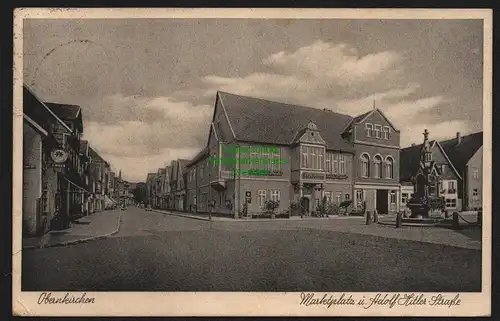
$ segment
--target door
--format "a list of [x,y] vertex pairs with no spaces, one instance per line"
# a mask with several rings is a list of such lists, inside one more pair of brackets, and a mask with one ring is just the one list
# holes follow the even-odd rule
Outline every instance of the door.
[[376,209],[379,214],[387,214],[389,209],[388,202],[388,190],[376,190]]
[[309,212],[310,201],[308,197],[303,197],[301,200],[301,204],[303,209],[304,208],[306,212],[306,213],[310,213]]

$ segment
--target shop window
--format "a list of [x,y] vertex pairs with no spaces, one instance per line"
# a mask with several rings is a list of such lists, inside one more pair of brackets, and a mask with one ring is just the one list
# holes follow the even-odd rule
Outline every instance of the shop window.
[[457,204],[457,200],[454,198],[450,199],[445,199],[445,206],[448,208],[456,208]]

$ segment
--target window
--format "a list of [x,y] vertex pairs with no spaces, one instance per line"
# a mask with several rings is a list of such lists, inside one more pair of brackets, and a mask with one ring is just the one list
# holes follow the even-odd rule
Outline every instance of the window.
[[339,172],[339,158],[338,160],[339,154],[333,154],[333,173],[336,174]]
[[394,166],[392,156],[391,158],[390,156],[386,158],[385,163],[386,174],[386,178],[391,179],[395,178],[394,177],[394,172],[393,168]]
[[204,169],[205,165],[203,163],[200,168],[200,176],[202,180],[204,177]]
[[326,170],[328,173],[332,173],[332,155],[331,153],[327,153],[326,156],[325,165],[326,163]]
[[309,149],[311,150],[312,166],[313,168],[317,168],[317,161],[316,154],[315,152],[316,148],[312,147]]
[[281,170],[281,158],[280,151],[281,151],[278,147],[278,150],[274,153],[272,155],[273,162],[271,165],[271,170]]
[[478,179],[480,178],[479,175],[479,169],[477,168],[473,168],[473,177],[474,179]]
[[455,181],[449,181],[448,184],[448,193],[455,193],[456,191],[455,187],[456,187]]
[[382,159],[380,155],[376,155],[374,158],[374,177],[378,178],[382,177]]
[[478,189],[473,189],[472,200],[476,200],[475,201],[479,200],[479,193]]
[[444,173],[446,169],[446,164],[441,164],[440,169],[442,174],[443,173]]
[[446,199],[445,202],[445,206],[448,208],[456,208],[456,199],[452,198],[453,199]]
[[337,192],[335,196],[335,201],[338,205],[341,201],[342,194],[341,192]]
[[266,199],[266,190],[258,190],[258,205],[262,208],[264,207]]
[[279,202],[280,200],[280,190],[271,190],[271,200]]
[[390,200],[391,204],[395,204],[396,202],[396,193],[395,191],[391,191],[390,194]]
[[319,148],[318,153],[318,159],[319,165],[318,169],[319,169],[323,170],[324,168],[324,150],[323,148]]
[[366,154],[362,154],[361,157],[361,176],[364,177],[369,177],[369,156]]
[[306,146],[301,146],[301,157],[302,155],[301,162],[301,167],[303,168],[307,168],[308,161],[307,148]]
[[375,138],[380,139],[381,135],[381,131],[382,127],[381,125],[374,125],[374,134]]
[[345,195],[345,199],[346,201],[350,200],[350,194],[346,193]]
[[339,169],[339,173],[342,174],[346,174],[346,170],[345,155],[341,154],[339,154],[339,165],[340,165]]
[[402,193],[401,200],[402,204],[406,204],[408,199],[409,198],[408,193]]
[[383,139],[388,140],[390,137],[390,133],[391,131],[390,127],[386,126],[384,126],[383,131],[384,129],[383,135]]
[[372,135],[373,125],[370,123],[366,123],[365,126],[366,135],[367,137],[371,137]]
[[327,202],[331,202],[332,200],[332,192],[325,192],[324,194],[324,198],[325,197]]
[[426,152],[425,155],[425,161],[429,162],[432,161],[432,153],[428,152]]
[[317,210],[320,205],[320,199],[316,198],[315,201],[315,207]]

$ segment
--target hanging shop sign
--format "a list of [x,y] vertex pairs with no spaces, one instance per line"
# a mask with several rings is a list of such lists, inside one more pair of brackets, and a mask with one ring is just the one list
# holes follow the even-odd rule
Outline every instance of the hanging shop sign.
[[56,167],[63,167],[68,158],[68,154],[65,150],[61,149],[54,149],[50,154],[53,161]]

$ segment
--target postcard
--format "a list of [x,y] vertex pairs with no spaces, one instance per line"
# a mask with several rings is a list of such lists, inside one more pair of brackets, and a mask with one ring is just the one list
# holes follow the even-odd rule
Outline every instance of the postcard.
[[13,314],[21,316],[485,316],[491,315],[492,11],[481,9],[145,9],[124,8],[63,9],[17,8],[14,13],[13,285]]

